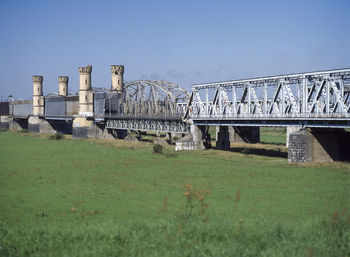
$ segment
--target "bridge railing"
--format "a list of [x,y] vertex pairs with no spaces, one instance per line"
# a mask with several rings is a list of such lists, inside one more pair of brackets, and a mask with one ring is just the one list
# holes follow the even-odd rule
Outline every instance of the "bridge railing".
[[131,119],[150,120],[181,120],[183,115],[184,114],[166,115],[168,114],[160,115],[153,114],[141,115],[122,114],[114,114],[108,115],[110,114],[105,114],[103,117],[99,116],[95,117],[97,118],[112,119]]
[[349,113],[294,113],[280,114],[276,113],[278,114],[265,114],[267,115],[261,114],[221,114],[215,115],[197,114],[192,114],[191,117],[193,119],[291,119],[289,118],[300,119],[306,118],[315,119],[324,119],[333,118],[346,119],[350,119],[350,117]]

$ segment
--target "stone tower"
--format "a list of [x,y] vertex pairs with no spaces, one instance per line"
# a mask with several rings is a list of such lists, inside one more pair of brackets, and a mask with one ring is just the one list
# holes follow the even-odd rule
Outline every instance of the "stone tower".
[[44,107],[43,88],[43,84],[42,86],[43,80],[43,76],[38,75],[34,75],[33,77],[32,75],[33,85],[33,115],[35,116],[44,115]]
[[124,69],[124,65],[111,65],[111,75],[112,83],[111,90],[119,92],[122,92],[123,90],[123,79]]
[[32,132],[49,133],[54,133],[55,131],[52,127],[44,118],[39,116],[44,116],[45,112],[44,107],[43,84],[43,76],[38,75],[34,75],[33,77],[32,75],[33,85],[33,115],[30,116],[28,120],[28,130]]
[[91,85],[91,77],[92,67],[93,66],[89,65],[85,67],[79,67],[79,115],[87,117],[88,116],[93,116],[93,93]]
[[69,77],[67,76],[58,76],[59,88],[59,95],[62,96],[67,96],[68,94],[68,87]]

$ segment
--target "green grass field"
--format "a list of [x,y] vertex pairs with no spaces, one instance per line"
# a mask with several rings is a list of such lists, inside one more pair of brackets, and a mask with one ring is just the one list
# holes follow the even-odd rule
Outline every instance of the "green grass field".
[[[228,152],[214,150],[182,152],[174,152],[173,146],[167,146],[164,154],[153,154],[151,143],[98,140],[74,140],[67,138],[60,140],[49,140],[48,136],[26,133],[0,132],[0,256],[234,256],[350,256],[350,218],[348,210],[350,206],[350,165],[345,163],[331,163],[319,165],[288,165],[285,157],[266,157],[283,155],[273,153],[285,153],[283,131],[262,130],[261,138],[266,145],[241,145]],[[242,153],[234,150],[247,148],[251,150]]]

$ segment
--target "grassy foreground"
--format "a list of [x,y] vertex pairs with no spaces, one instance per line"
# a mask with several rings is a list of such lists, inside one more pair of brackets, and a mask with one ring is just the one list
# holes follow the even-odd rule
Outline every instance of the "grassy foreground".
[[297,166],[288,164],[285,158],[211,150],[199,152],[185,152],[175,153],[170,146],[163,155],[152,154],[152,144],[135,142],[92,140],[49,140],[47,136],[6,132],[0,132],[0,256],[206,256],[350,256],[350,218],[349,214],[350,200],[350,165],[342,163]]

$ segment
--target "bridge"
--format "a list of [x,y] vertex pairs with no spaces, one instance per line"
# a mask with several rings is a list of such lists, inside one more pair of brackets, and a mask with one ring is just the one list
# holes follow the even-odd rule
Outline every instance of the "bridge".
[[193,90],[189,104],[190,108],[186,115],[187,119],[192,120],[194,124],[199,125],[256,126],[292,126],[338,128],[350,128],[350,69],[335,70],[295,74],[248,79],[201,84],[194,85],[192,89]]
[[256,143],[260,141],[259,127],[266,126],[287,127],[288,158],[290,162],[346,160],[350,153],[347,146],[350,141],[350,137],[345,129],[350,128],[350,69],[342,69],[256,78],[199,84],[193,85],[191,93],[169,81],[142,80],[127,82],[123,82],[124,65],[111,65],[112,84],[110,89],[91,87],[91,66],[79,67],[79,92],[73,95],[68,95],[68,76],[58,76],[59,92],[43,95],[43,76],[33,76],[33,100],[0,103],[1,127],[23,128],[42,133],[52,133],[59,131],[72,134],[76,138],[94,137],[99,138],[128,138],[131,131],[150,131],[181,135],[183,138],[176,143],[176,150],[190,150],[210,148],[211,141],[208,131],[209,126],[216,126],[216,148],[226,150],[230,149],[230,142]]
[[105,120],[107,129],[135,130],[138,131],[151,131],[173,133],[190,133],[190,128],[189,124],[183,122],[182,118],[186,110],[190,94],[184,89],[173,83],[165,81],[143,80],[127,82],[123,87],[123,94],[120,95],[106,92],[101,99],[105,99],[105,111],[100,113],[94,113],[95,118],[101,118]]
[[349,160],[349,152],[350,135],[345,129],[350,128],[350,69],[333,70],[264,77],[193,85],[192,92],[184,119],[193,125],[192,134],[178,143],[178,150],[189,149],[204,149],[208,143],[207,126],[217,126],[216,148],[226,150],[230,149],[230,142],[240,142],[255,143],[260,141],[259,126],[272,126],[287,127],[288,162],[328,161],[335,160]]

